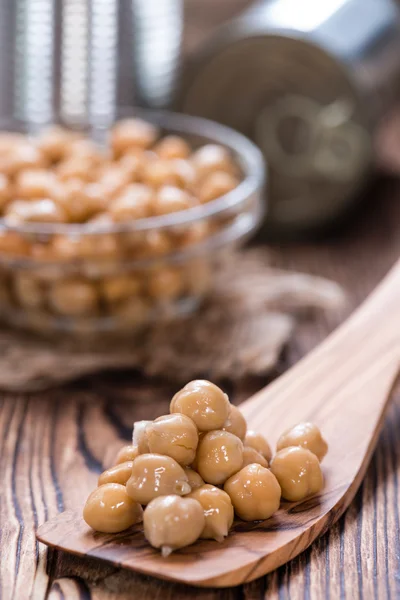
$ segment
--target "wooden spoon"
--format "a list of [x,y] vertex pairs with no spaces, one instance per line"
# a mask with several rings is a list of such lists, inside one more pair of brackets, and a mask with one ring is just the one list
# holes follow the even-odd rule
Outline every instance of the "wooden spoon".
[[46,544],[78,555],[96,557],[127,568],[161,578],[199,586],[233,586],[250,581],[275,569],[300,553],[339,518],[352,500],[362,480],[378,437],[388,399],[400,365],[400,263],[398,263],[365,303],[337,330],[316,349],[284,375],[240,406],[250,427],[267,435],[273,442],[284,429],[300,421],[310,420],[318,424],[329,444],[329,452],[323,464],[326,481],[322,494],[299,503],[283,503],[278,513],[268,521],[253,523],[236,522],[230,535],[224,542],[202,541],[175,553],[166,559],[148,545],[140,528],[114,535],[92,533],[79,514],[69,512],[63,513],[41,526],[37,534],[38,539]]

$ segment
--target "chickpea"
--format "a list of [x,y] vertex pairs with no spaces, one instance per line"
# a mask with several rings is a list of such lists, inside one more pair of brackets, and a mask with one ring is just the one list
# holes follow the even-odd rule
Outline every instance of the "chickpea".
[[183,291],[184,283],[179,270],[175,268],[160,268],[149,273],[148,281],[147,284],[149,296],[156,299],[165,300],[171,300],[180,296]]
[[63,159],[68,152],[71,142],[72,142],[80,137],[78,133],[70,131],[59,126],[52,126],[43,132],[38,139],[38,146],[49,162],[57,162]]
[[173,248],[172,243],[167,233],[160,231],[155,230],[151,230],[147,232],[144,232],[144,236],[140,247],[137,252],[137,255],[141,257],[148,257],[163,256],[171,252]]
[[142,285],[141,281],[138,276],[134,274],[124,275],[110,277],[104,280],[101,286],[101,292],[107,303],[110,305],[116,304],[140,293]]
[[69,158],[79,158],[84,160],[88,159],[94,167],[99,164],[106,160],[105,155],[101,153],[99,149],[94,142],[88,139],[80,138],[71,141],[68,146],[68,150],[67,150]]
[[318,458],[311,451],[300,446],[294,446],[281,449],[274,457],[270,464],[271,471],[276,477],[282,489],[282,497],[290,501],[300,501],[319,492],[323,486],[323,476]]
[[15,200],[7,206],[4,217],[9,224],[19,224],[25,222],[54,223],[63,223],[66,219],[66,215],[64,210],[52,200],[47,198],[45,199],[29,201],[25,200]]
[[53,190],[57,181],[56,176],[50,171],[43,169],[38,169],[34,170],[27,170],[20,172],[16,179],[15,193],[18,198],[29,200],[35,198],[41,199],[42,198],[51,198]]
[[153,145],[157,138],[159,133],[157,127],[147,122],[136,118],[121,120],[115,124],[111,132],[111,145],[115,157],[118,157],[129,149],[138,147],[144,149],[148,148]]
[[230,407],[230,413],[222,429],[231,433],[235,435],[244,442],[247,430],[247,424],[245,419],[243,415],[239,409],[236,406],[232,405]]
[[148,186],[138,183],[133,183],[126,187],[121,195],[118,196],[112,203],[109,208],[110,213],[114,221],[118,222],[149,217],[153,201],[153,192]]
[[132,440],[132,445],[138,448],[138,454],[146,454],[150,453],[146,432],[147,427],[153,422],[149,420],[142,420],[134,423],[133,429]]
[[176,413],[158,417],[146,428],[146,434],[149,448],[151,453],[156,453],[166,455],[172,457],[180,464],[184,466],[190,465],[194,460],[198,443],[198,431],[193,421],[185,415]]
[[238,179],[232,174],[222,171],[217,171],[209,175],[202,184],[198,192],[198,196],[201,203],[206,203],[214,200],[228,193],[237,187],[239,183]]
[[185,467],[184,470],[188,477],[188,482],[190,486],[192,491],[197,489],[201,487],[206,484],[205,483],[204,481],[201,477],[196,471],[189,467]]
[[115,459],[115,463],[116,465],[127,462],[132,461],[139,455],[139,451],[137,446],[131,445],[127,445],[123,447],[122,447],[120,451],[118,453]]
[[187,189],[192,189],[195,183],[196,177],[196,172],[190,162],[180,159],[168,160],[158,159],[147,163],[144,168],[143,173],[143,178],[144,182],[154,188],[159,188],[163,186],[172,186]]
[[11,183],[8,179],[4,174],[0,173],[0,210],[1,212],[12,199],[14,194],[13,188]]
[[[90,224],[92,230],[98,232],[98,231],[107,230],[113,225],[113,221],[109,213],[105,212],[101,212],[96,215],[90,219],[89,219],[87,223]],[[95,185],[97,184],[92,184]]]
[[188,497],[197,500],[203,508],[205,519],[205,526],[199,537],[203,539],[214,539],[221,543],[228,534],[234,518],[234,510],[229,495],[224,491],[211,485],[206,484],[200,488],[190,493]]
[[321,462],[328,450],[328,446],[326,442],[323,438],[319,429],[315,424],[308,422],[304,423],[300,423],[283,433],[280,437],[277,443],[277,451],[290,446],[300,446],[309,450],[315,454]]
[[194,223],[190,224],[184,232],[179,237],[179,245],[185,247],[192,245],[203,241],[209,237],[211,233],[211,229],[209,223],[205,221],[201,221]]
[[268,462],[258,451],[253,448],[249,446],[244,446],[243,453],[243,459],[242,468],[250,464],[258,464],[266,468],[269,466]]
[[105,196],[114,199],[123,193],[126,187],[130,184],[132,180],[129,172],[120,166],[121,165],[113,164],[107,166],[103,171],[97,182],[99,183],[104,190]]
[[190,493],[191,489],[189,484],[187,475],[183,469],[172,457],[155,454],[141,454],[133,461],[132,474],[126,485],[129,496],[136,501],[143,505],[147,504],[153,499],[159,496],[174,494],[181,496]]
[[69,279],[56,282],[49,288],[49,294],[48,301],[53,310],[58,314],[71,317],[89,315],[96,311],[98,303],[98,299],[96,291],[92,284],[87,281],[76,279]]
[[170,413],[178,412],[186,415],[192,419],[200,432],[214,430],[223,427],[230,413],[230,405],[228,397],[217,385],[205,380],[194,380],[185,385],[183,389],[176,393],[172,399],[170,406]]
[[281,489],[275,476],[266,468],[257,464],[250,464],[241,469],[240,471],[233,475],[225,482],[224,491],[228,493],[232,502],[235,512],[242,520],[247,521],[265,520],[269,518],[278,510],[280,503]]
[[243,445],[240,439],[236,436],[228,432],[216,430],[206,433],[199,443],[196,459],[196,463],[197,469],[201,477],[208,483],[215,485],[223,484],[230,476],[241,469],[243,461]]
[[102,473],[99,477],[98,482],[98,486],[105,484],[111,483],[115,483],[123,485],[127,485],[126,484],[132,473],[133,461],[125,461],[127,462],[120,463],[108,469]]
[[148,155],[144,152],[141,151],[140,153],[132,153],[124,154],[120,159],[118,164],[123,170],[127,172],[131,181],[136,182],[140,181],[142,177],[143,172],[147,163]]
[[167,557],[172,551],[189,545],[195,542],[199,537],[204,528],[205,520],[203,509],[197,500],[189,498],[181,498],[175,495],[168,495],[153,499],[145,509],[143,518],[144,530],[144,534],[149,543],[156,548],[161,548],[162,557]]
[[168,135],[159,141],[154,147],[154,151],[160,158],[169,160],[174,159],[187,159],[190,155],[191,149],[188,143],[182,138],[178,136],[172,135]]
[[43,154],[39,148],[27,141],[10,148],[8,167],[8,174],[11,176],[15,176],[21,171],[28,169],[42,168],[46,166],[46,161]]
[[193,205],[193,201],[189,194],[179,188],[167,185],[160,188],[156,196],[153,206],[153,211],[155,215],[159,215],[168,214],[188,209]]
[[102,186],[96,183],[91,183],[87,184],[80,179],[70,179],[54,186],[52,194],[54,201],[63,207],[67,215],[68,221],[80,223],[85,221],[94,214],[105,209],[107,201],[106,193]]
[[60,235],[54,238],[52,246],[52,252],[59,260],[89,259],[94,258],[98,260],[108,258],[117,258],[119,254],[119,250],[116,238],[112,235],[101,234],[101,235],[86,236]]
[[85,505],[83,513],[83,517],[86,523],[94,530],[105,533],[117,533],[125,530],[133,525],[142,521],[143,513],[141,506],[130,498],[127,493],[125,486],[115,483],[109,483],[100,486],[91,493]]
[[200,180],[204,180],[209,175],[217,171],[223,171],[229,173],[234,173],[235,167],[229,152],[222,146],[215,144],[208,144],[201,147],[192,154],[192,163],[196,170],[198,176]]
[[20,305],[26,308],[37,308],[43,305],[44,299],[43,292],[39,281],[34,277],[28,273],[22,272],[16,272],[14,276],[14,290],[16,298]]
[[85,182],[92,181],[94,176],[92,160],[87,157],[75,157],[71,156],[62,162],[57,166],[56,171],[58,178],[62,181],[66,181],[70,179],[79,179]]
[[15,256],[28,256],[30,249],[30,245],[21,235],[16,232],[10,231],[0,231],[0,252],[10,255]]
[[270,446],[264,436],[255,432],[256,431],[248,430],[244,440],[244,445],[254,448],[258,452],[269,462],[272,456],[272,452]]

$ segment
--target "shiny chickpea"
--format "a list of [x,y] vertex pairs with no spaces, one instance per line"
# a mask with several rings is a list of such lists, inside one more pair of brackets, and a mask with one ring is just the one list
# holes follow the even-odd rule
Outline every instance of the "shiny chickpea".
[[139,148],[146,149],[153,145],[157,138],[159,133],[157,127],[141,119],[132,118],[121,120],[115,124],[111,132],[111,145],[115,157],[119,157],[123,153],[132,148]]
[[125,530],[137,523],[141,522],[143,518],[143,512],[141,506],[130,498],[127,493],[125,486],[115,483],[109,483],[100,486],[90,495],[85,505],[83,513],[83,517],[86,523],[94,530],[105,533],[117,533]]
[[102,473],[99,477],[98,482],[98,486],[105,484],[111,483],[115,483],[123,485],[127,485],[126,484],[132,473],[133,461],[125,461],[127,462],[120,463],[108,469]]
[[206,484],[205,483],[204,481],[201,477],[195,470],[189,467],[185,467],[184,470],[188,477],[188,482],[190,486],[192,491],[193,491],[201,487]]
[[80,137],[78,133],[70,131],[59,126],[52,126],[44,131],[39,137],[37,141],[38,146],[49,162],[57,162],[63,159],[68,152],[71,142],[72,142]]
[[254,448],[258,452],[269,462],[272,456],[272,452],[269,444],[263,435],[251,430],[248,430],[244,440],[244,445]]
[[150,186],[157,189],[163,186],[172,186],[187,189],[192,189],[195,183],[196,177],[195,170],[189,161],[178,159],[170,160],[156,159],[146,164],[143,171],[143,181]]
[[278,509],[280,504],[281,490],[280,486],[275,476],[266,468],[257,464],[250,464],[243,468],[238,472],[232,476],[225,482],[224,491],[230,496],[235,512],[242,520],[249,521],[255,521],[269,519]]
[[229,173],[221,171],[218,171],[210,174],[201,185],[198,191],[198,197],[201,203],[206,203],[214,200],[228,193],[237,187],[240,181],[233,175]]
[[323,476],[318,458],[311,451],[300,446],[294,446],[285,448],[276,453],[270,464],[271,471],[277,479],[282,489],[282,497],[290,501],[300,501],[319,492],[323,486]]
[[168,214],[188,209],[189,208],[194,205],[192,197],[188,193],[181,189],[173,186],[162,186],[159,190],[155,197],[152,209],[155,215],[161,215]]
[[139,451],[137,446],[133,445],[127,445],[123,447],[122,447],[118,453],[114,461],[116,465],[127,462],[132,461],[139,455]]
[[125,189],[132,181],[131,176],[128,171],[124,169],[118,164],[111,164],[106,167],[96,182],[104,189],[104,193],[107,198],[115,199],[123,193]]
[[199,537],[204,528],[205,522],[204,512],[202,507],[197,500],[189,498],[184,498],[174,495],[169,495],[156,498],[149,503],[144,512],[143,519],[145,537],[152,546],[156,548],[161,548],[162,556],[166,557],[174,550],[185,547],[195,542]]
[[5,211],[4,217],[7,222],[11,224],[18,224],[26,222],[47,223],[63,223],[66,219],[66,214],[62,207],[58,205],[52,200],[47,198],[45,199],[27,201],[29,200],[15,200],[8,205]]
[[123,155],[120,159],[118,163],[121,168],[128,173],[131,182],[136,182],[141,181],[142,175],[148,161],[148,156],[146,152],[139,151],[141,152],[132,153],[132,152]]
[[164,301],[168,301],[177,298],[182,294],[184,287],[184,283],[180,271],[176,268],[168,267],[170,268],[160,268],[148,273],[147,290],[150,297]]
[[163,138],[154,146],[153,150],[160,158],[169,160],[174,159],[187,159],[191,153],[191,149],[189,144],[182,138],[178,136],[172,135],[168,135]]
[[199,442],[198,450],[196,456],[196,464],[197,470],[205,482],[215,485],[223,484],[230,476],[241,469],[243,461],[243,445],[240,439],[236,436],[228,432],[219,430],[206,433]]
[[309,450],[315,454],[320,462],[324,458],[328,450],[328,446],[326,442],[323,438],[319,429],[315,424],[308,422],[300,423],[284,432],[280,437],[277,443],[277,451],[290,446],[300,446]]
[[222,146],[215,144],[208,144],[201,147],[193,153],[191,161],[195,168],[199,179],[203,180],[212,173],[219,171],[230,173],[234,173],[235,167],[232,159],[228,151]]
[[21,171],[29,169],[40,169],[48,165],[47,164],[46,160],[40,149],[36,146],[28,141],[23,142],[10,149],[8,174],[15,177]]
[[125,300],[140,293],[142,285],[140,278],[134,274],[124,275],[110,277],[104,280],[101,285],[101,294],[109,305],[113,305]]
[[198,443],[198,431],[193,421],[185,415],[176,413],[158,417],[146,428],[146,434],[149,448],[151,453],[163,454],[172,457],[180,464],[184,466],[190,465],[194,460]]
[[149,420],[142,420],[140,421],[136,421],[133,426],[132,443],[133,446],[137,447],[139,454],[146,454],[150,453],[146,432],[147,427],[153,422]]
[[243,453],[243,461],[242,468],[250,464],[258,464],[268,469],[269,464],[267,460],[258,452],[253,448],[248,446],[244,446]]
[[192,419],[200,432],[218,429],[223,427],[230,413],[230,405],[228,397],[217,385],[205,380],[194,380],[185,385],[180,391],[176,393],[172,399],[170,406],[170,413],[178,412],[186,415]]
[[191,490],[187,475],[183,469],[172,457],[155,454],[141,454],[133,461],[132,474],[126,485],[129,496],[136,501],[143,505],[147,504],[153,499],[159,496],[174,494],[181,496],[188,494]]
[[55,174],[46,169],[37,169],[35,170],[25,170],[19,173],[16,179],[15,186],[15,194],[20,199],[26,199],[28,200],[36,198],[52,198],[52,193],[57,181]]
[[14,290],[15,296],[19,304],[24,307],[29,309],[41,307],[44,302],[44,296],[42,288],[39,281],[34,277],[28,273],[22,272],[16,272],[14,276]]
[[92,160],[87,157],[77,157],[71,156],[57,165],[56,172],[60,181],[66,181],[70,179],[79,179],[85,182],[89,182],[93,180],[94,176],[93,165]]
[[239,409],[235,406],[231,405],[230,409],[230,413],[222,429],[231,433],[235,435],[244,442],[247,430],[247,424],[245,419],[243,415]]
[[211,485],[207,484],[190,493],[188,497],[197,500],[201,505],[204,511],[205,521],[205,526],[199,537],[203,539],[213,539],[221,543],[228,534],[234,518],[234,510],[229,495],[224,491]]
[[111,216],[114,221],[118,222],[149,217],[153,202],[153,192],[148,186],[138,183],[134,183],[125,187],[123,193],[116,198],[109,207],[109,211]]
[[48,301],[51,307],[57,314],[65,316],[89,316],[96,312],[98,304],[98,298],[96,290],[92,284],[87,281],[76,279],[69,279],[56,282],[49,288],[48,297]]

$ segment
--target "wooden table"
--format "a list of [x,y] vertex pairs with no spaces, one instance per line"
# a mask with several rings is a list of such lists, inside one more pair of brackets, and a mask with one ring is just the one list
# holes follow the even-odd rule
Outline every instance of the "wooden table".
[[[204,590],[174,585],[119,570],[105,565],[47,551],[36,543],[34,533],[36,526],[66,508],[80,507],[88,493],[95,485],[98,475],[122,441],[129,440],[133,420],[153,417],[164,412],[175,387],[172,382],[146,380],[133,373],[103,374],[45,393],[22,396],[3,394],[0,401],[0,470],[2,481],[0,492],[0,599],[5,600],[46,599],[151,600],[158,598],[180,600],[188,597],[204,600],[277,598],[281,599],[360,598],[400,598],[399,480],[400,474],[400,392],[387,417],[384,429],[363,486],[347,513],[330,531],[303,554],[271,575],[243,587],[226,590]],[[371,192],[371,201],[357,222],[349,225],[340,235],[323,242],[276,248],[279,264],[333,277],[349,290],[352,308],[361,301],[400,254],[400,184],[388,180]],[[282,368],[294,362],[325,336],[339,318],[320,318],[301,325],[293,342],[282,360]],[[234,401],[239,402],[266,383],[261,378],[227,386]]]

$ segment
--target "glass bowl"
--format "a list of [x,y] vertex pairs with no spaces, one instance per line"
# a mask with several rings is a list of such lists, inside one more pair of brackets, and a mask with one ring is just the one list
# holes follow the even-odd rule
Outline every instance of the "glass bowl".
[[210,292],[218,269],[223,268],[224,259],[253,232],[264,216],[265,202],[263,191],[265,180],[265,167],[261,152],[248,139],[228,128],[200,118],[158,111],[131,110],[120,113],[120,117],[133,116],[142,118],[159,126],[163,134],[177,134],[186,139],[194,148],[207,143],[221,144],[231,152],[241,172],[241,181],[233,191],[211,202],[171,214],[115,224],[46,224],[30,223],[13,227],[0,218],[0,307],[2,320],[10,325],[41,333],[67,333],[77,335],[92,335],[107,333],[127,334],[147,324],[178,317],[193,311]]

